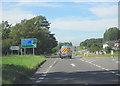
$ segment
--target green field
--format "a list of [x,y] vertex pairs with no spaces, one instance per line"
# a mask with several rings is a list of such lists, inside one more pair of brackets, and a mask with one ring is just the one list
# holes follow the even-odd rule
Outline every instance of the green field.
[[32,74],[39,65],[44,61],[45,61],[45,59],[46,57],[42,55],[40,56],[24,55],[9,55],[11,56],[6,56],[2,57],[2,69],[3,75],[2,73],[3,77],[2,76],[3,80],[3,84],[9,84],[18,83],[20,84],[25,82],[23,81],[30,79],[31,74]]

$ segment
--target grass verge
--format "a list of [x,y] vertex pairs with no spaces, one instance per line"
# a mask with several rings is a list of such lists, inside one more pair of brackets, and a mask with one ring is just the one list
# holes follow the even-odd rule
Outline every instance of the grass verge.
[[3,74],[2,79],[3,79],[2,82],[4,84],[21,84],[25,83],[26,80],[29,80],[31,75],[42,62],[46,60],[44,59],[47,58],[43,55],[39,56],[25,55],[9,55],[11,56],[6,56],[2,57],[2,76]]
[[118,54],[112,54],[114,55],[108,54],[104,54],[102,55],[96,55],[86,56],[89,57],[109,57],[114,56],[118,56]]
[[118,53],[112,54],[114,55],[108,54],[100,54],[102,55],[98,54],[99,55],[95,54],[97,55],[92,55],[79,53],[73,53],[73,55],[84,57],[109,57],[114,56],[118,56]]

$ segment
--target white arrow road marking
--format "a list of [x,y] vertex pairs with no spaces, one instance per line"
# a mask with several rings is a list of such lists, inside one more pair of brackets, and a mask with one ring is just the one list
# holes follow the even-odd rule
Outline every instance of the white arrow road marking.
[[73,64],[69,64],[74,67],[75,67],[75,64],[71,63]]

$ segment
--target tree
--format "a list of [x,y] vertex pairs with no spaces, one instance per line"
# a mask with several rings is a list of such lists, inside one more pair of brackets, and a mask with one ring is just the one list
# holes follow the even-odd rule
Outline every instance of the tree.
[[64,45],[67,45],[72,46],[72,42],[64,42]]
[[117,40],[120,39],[120,30],[116,27],[111,27],[113,28],[108,28],[110,29],[106,30],[103,36],[103,40],[104,42],[109,41]]
[[3,40],[9,38],[9,35],[11,31],[10,27],[11,29],[11,25],[7,22],[9,21],[2,21],[2,23],[0,25],[0,29],[1,31],[0,32],[2,32],[2,38]]
[[[50,26],[49,28],[50,24],[45,17],[41,16],[37,16],[28,20],[25,19],[20,22],[22,23],[19,23],[12,27],[12,32],[10,34],[10,38],[11,38],[15,41],[11,44],[16,45],[21,45],[21,39],[32,38],[37,38],[37,49],[36,47],[35,52],[36,54],[51,53],[52,51],[52,47],[53,49],[56,45],[57,47],[57,42],[55,36],[54,38],[54,34],[50,34],[52,33],[49,31]],[[32,49],[27,49],[27,53],[31,53],[32,51]]]
[[89,49],[89,50],[94,52],[97,51],[101,50],[102,48],[102,43],[103,39],[101,38],[97,38],[99,39],[88,39],[80,43],[80,47],[87,49]]
[[12,25],[7,22],[9,21],[2,21],[2,23],[0,25],[1,34],[0,35],[2,35],[2,40],[1,38],[2,44],[2,53],[3,55],[8,54],[9,50],[9,48],[11,45],[12,40],[9,35],[10,35],[11,31],[11,29]]
[[110,53],[111,51],[112,49],[113,51],[112,47],[113,49],[113,45],[111,45],[105,48],[106,53]]

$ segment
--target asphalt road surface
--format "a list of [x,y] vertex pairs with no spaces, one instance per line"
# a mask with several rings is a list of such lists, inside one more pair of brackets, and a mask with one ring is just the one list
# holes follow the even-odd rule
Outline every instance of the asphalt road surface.
[[73,58],[71,59],[67,58],[61,59],[57,56],[52,56],[54,57],[47,58],[47,60],[36,72],[32,77],[32,81],[29,82],[32,84],[118,84],[118,78],[120,75],[119,73],[118,75],[118,63],[119,65],[118,57],[111,57],[93,58],[84,58],[77,56],[73,56]]

